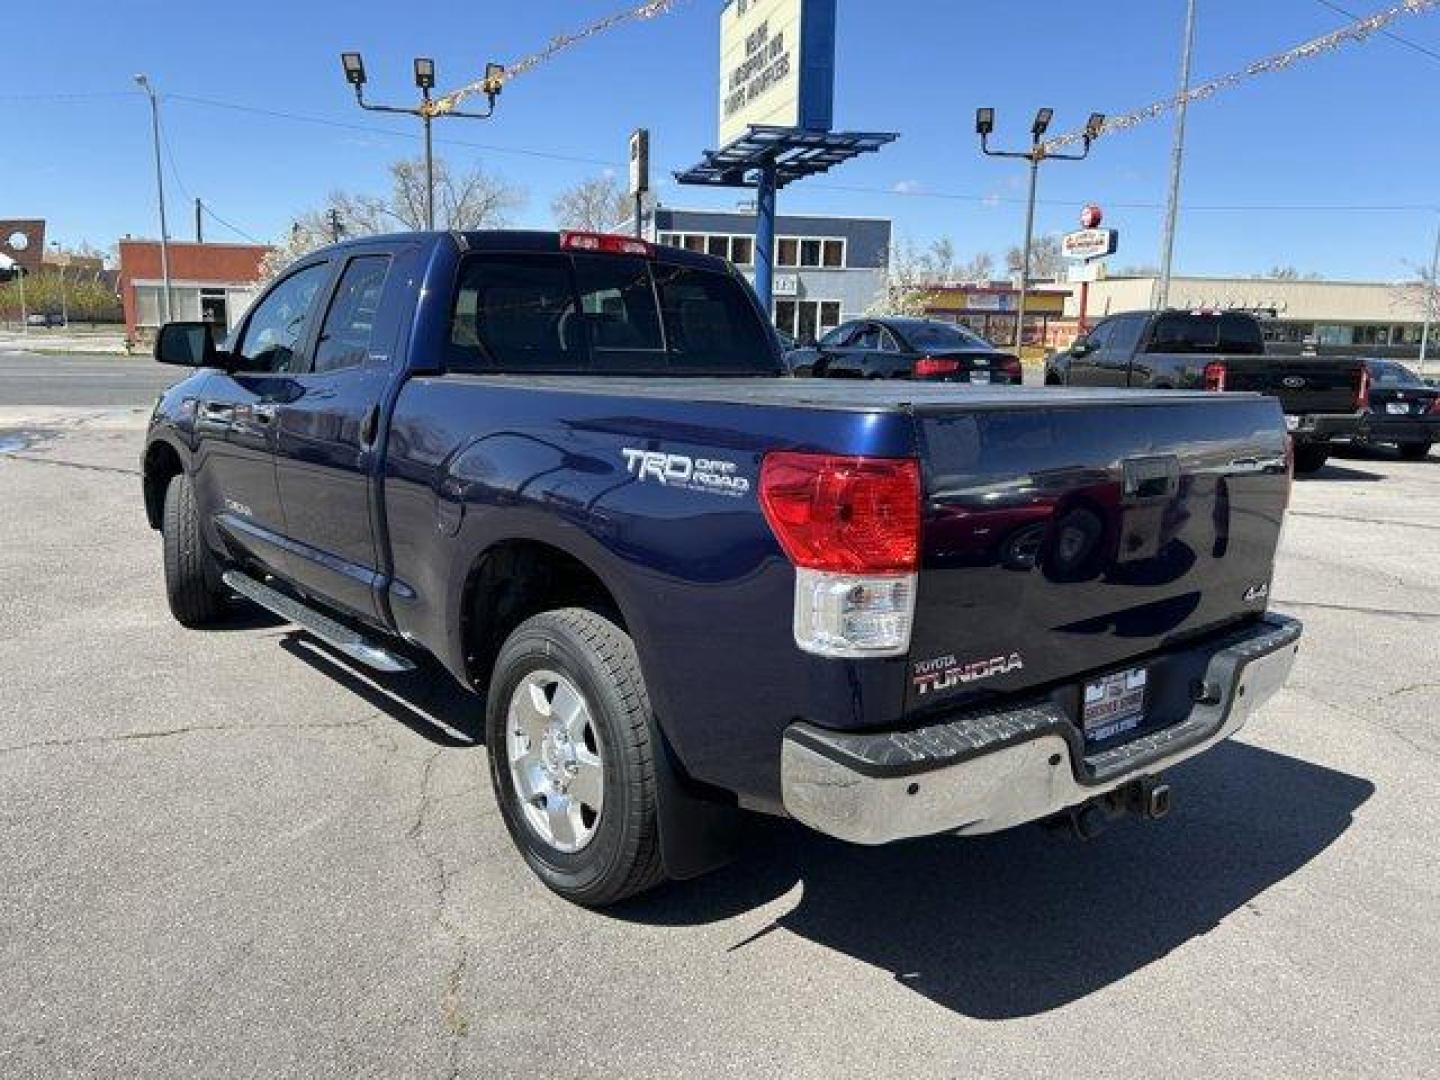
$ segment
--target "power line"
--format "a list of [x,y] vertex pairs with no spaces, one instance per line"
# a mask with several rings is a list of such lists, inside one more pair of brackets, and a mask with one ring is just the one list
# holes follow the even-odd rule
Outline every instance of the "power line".
[[[1379,33],[1383,36],[1397,43],[1434,60],[1440,61],[1440,53],[1392,31],[1383,29]],[[1362,17],[1329,0],[1314,0],[1319,4],[1351,20],[1358,20]]]
[[[1440,0],[1405,0],[1370,16],[1360,18],[1336,30],[1301,43],[1284,51],[1251,63],[1243,69],[1206,81],[1182,94],[1155,102],[1141,109],[1109,119],[1102,128],[1102,134],[1110,134],[1135,127],[1175,110],[1181,105],[1205,99],[1234,88],[1255,77],[1287,70],[1299,63],[1327,54],[1349,44],[1365,42],[1370,36],[1381,33],[1401,18],[1429,13],[1440,4]],[[1047,150],[1059,149],[1094,136],[1086,131],[1076,131],[1055,137],[1044,144]]]
[[201,211],[223,227],[228,229],[248,241],[257,245],[263,242],[216,214],[206,201],[195,197],[183,180],[178,168],[163,118],[159,126],[162,146],[175,182],[187,199],[193,200],[199,204]]

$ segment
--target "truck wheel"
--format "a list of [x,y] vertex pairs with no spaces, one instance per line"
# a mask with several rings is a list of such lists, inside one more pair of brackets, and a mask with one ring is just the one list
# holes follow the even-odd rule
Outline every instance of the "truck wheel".
[[573,902],[592,907],[608,905],[661,883],[665,878],[658,836],[658,794],[649,700],[632,641],[614,622],[592,611],[572,608],[543,613],[526,620],[511,634],[500,651],[490,685],[486,728],[491,777],[505,825],[528,865],[552,891]]
[[1328,461],[1330,450],[1327,444],[1308,443],[1297,445],[1294,450],[1294,466],[1296,474],[1312,474],[1322,469]]
[[217,621],[222,614],[224,595],[218,562],[204,541],[191,478],[182,472],[171,479],[166,492],[162,522],[165,578],[167,597],[172,614],[179,623],[190,628],[201,628]]
[[1398,444],[1398,450],[1403,459],[1416,461],[1428,458],[1432,445],[1429,441]]

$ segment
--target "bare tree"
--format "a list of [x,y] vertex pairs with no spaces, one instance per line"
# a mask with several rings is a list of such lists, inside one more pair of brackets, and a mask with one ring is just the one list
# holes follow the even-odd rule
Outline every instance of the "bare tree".
[[910,241],[901,241],[892,248],[882,290],[873,300],[866,313],[871,315],[924,316],[936,282],[934,270],[935,261],[933,249],[920,253]]
[[[1065,270],[1065,260],[1062,253],[1060,237],[1052,234],[1035,238],[1032,242],[1031,253],[1030,278],[1034,280],[1041,279],[1055,279],[1061,277]],[[1017,277],[1023,273],[1024,262],[1021,247],[1017,245],[1009,250],[1006,257],[1007,270],[1013,276]]]
[[956,276],[959,280],[967,282],[987,282],[993,277],[995,270],[995,261],[994,256],[987,252],[980,252],[971,257],[968,261],[956,268]]
[[559,193],[550,204],[556,227],[596,232],[610,231],[634,213],[633,201],[615,176],[607,174],[584,180]]
[[[404,159],[390,164],[391,189],[387,197],[333,191],[326,207],[307,211],[297,217],[288,235],[279,240],[262,264],[262,277],[268,280],[297,258],[337,239],[334,224],[338,223],[340,237],[371,235],[400,230],[422,230],[425,226],[425,171],[423,159]],[[465,173],[455,173],[443,159],[434,160],[437,228],[451,230],[476,230],[504,226],[527,199],[524,190],[478,166]],[[332,224],[332,210],[337,214]]]

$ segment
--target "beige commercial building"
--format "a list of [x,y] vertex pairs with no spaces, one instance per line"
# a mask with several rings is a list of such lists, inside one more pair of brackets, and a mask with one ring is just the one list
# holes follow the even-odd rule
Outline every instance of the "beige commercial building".
[[[1181,309],[1247,310],[1262,318],[1268,340],[1279,345],[1372,349],[1395,355],[1418,354],[1425,318],[1424,295],[1418,284],[1264,279],[1179,277],[1172,280],[1169,306]],[[1158,281],[1152,277],[1104,279],[1090,284],[1086,320],[1091,324],[1109,314],[1152,308]],[[1077,284],[1066,309],[1066,316],[1078,319],[1081,289]]]

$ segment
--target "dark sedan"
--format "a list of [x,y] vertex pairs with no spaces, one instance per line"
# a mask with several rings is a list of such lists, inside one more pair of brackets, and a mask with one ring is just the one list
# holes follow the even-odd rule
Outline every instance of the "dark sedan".
[[827,333],[815,346],[790,351],[786,360],[796,376],[863,379],[883,378],[979,384],[1019,384],[1023,381],[1020,359],[998,349],[963,326],[919,318],[882,317],[850,321]]
[[1440,440],[1440,390],[1428,384],[1404,365],[1390,360],[1366,360],[1369,385],[1368,406],[1362,419],[1360,442],[1394,444],[1405,459],[1420,460],[1427,457],[1433,443]]

